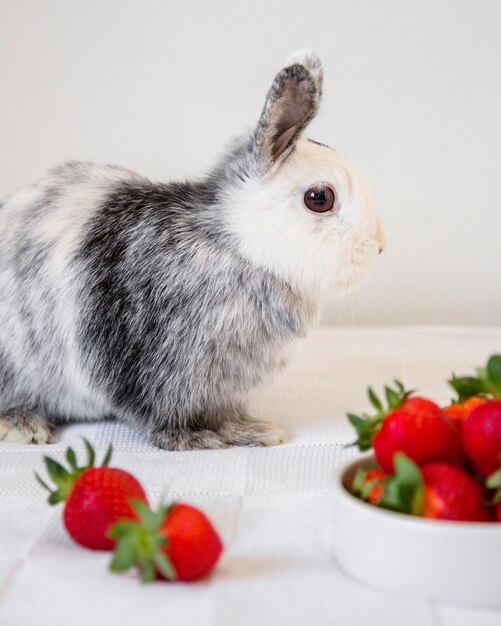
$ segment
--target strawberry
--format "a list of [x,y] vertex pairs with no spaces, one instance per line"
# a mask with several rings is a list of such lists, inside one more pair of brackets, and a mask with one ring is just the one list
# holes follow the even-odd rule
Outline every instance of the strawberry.
[[486,477],[493,473],[499,466],[499,456],[501,452],[501,400],[491,400],[474,409],[465,420],[462,427],[461,436],[464,449],[475,470]]
[[401,383],[396,380],[397,390],[385,387],[388,409],[384,408],[382,403],[370,387],[368,392],[370,400],[377,412],[375,416],[347,414],[348,418],[357,430],[359,437],[356,443],[362,451],[373,447],[375,456],[384,471],[393,472],[393,459],[396,452],[403,452],[419,464],[435,461],[441,461],[461,466],[463,461],[463,454],[458,433],[449,419],[438,405],[428,399],[418,396],[410,397],[412,392],[405,391]]
[[57,489],[51,489],[36,473],[36,478],[42,486],[50,492],[48,500],[51,505],[65,501],[63,516],[66,529],[75,542],[87,548],[98,550],[111,550],[116,542],[106,534],[110,526],[121,519],[138,519],[132,504],[134,500],[147,502],[146,494],[138,481],[130,474],[124,470],[108,467],[112,452],[111,445],[106,454],[101,467],[94,467],[95,453],[90,443],[84,439],[88,454],[88,463],[82,467],[78,467],[75,453],[72,448],[68,448],[66,455],[70,470],[49,457],[44,457],[47,470]]
[[161,506],[157,512],[153,512],[145,503],[137,502],[133,504],[139,519],[135,521],[128,520],[116,523],[109,531],[109,536],[118,541],[110,568],[114,572],[122,572],[135,565],[139,567],[143,582],[148,582],[155,579],[168,580],[193,581],[207,575],[215,565],[219,558],[223,547],[219,536],[205,514],[195,507],[185,504],[175,503],[170,506]]
[[473,396],[461,402],[455,402],[446,407],[443,408],[444,413],[446,414],[457,429],[461,431],[463,422],[473,409],[487,402],[487,399],[479,396]]
[[455,390],[458,396],[458,401],[461,402],[473,396],[484,396],[497,398],[501,398],[501,355],[492,355],[488,360],[486,366],[481,368],[476,368],[476,376],[470,376],[456,377],[453,373],[453,377],[448,381],[450,386]]
[[379,468],[374,468],[366,470],[361,469],[358,469],[353,481],[352,492],[362,499],[376,505],[379,504],[384,494],[383,485],[384,481],[388,474]]
[[483,487],[464,471],[458,468],[442,463],[430,463],[421,468],[424,483],[423,506],[422,513],[423,517],[438,519],[464,521],[476,521],[481,522],[492,521],[492,515],[490,510],[483,502],[484,492]]
[[[498,521],[501,522],[501,463],[500,464],[500,468],[495,472],[487,479],[486,486],[491,489],[496,489],[492,503],[495,508],[496,516]],[[499,460],[501,461],[501,455]]]
[[445,463],[438,462],[428,463],[419,468],[410,458],[401,453],[397,453],[394,459],[396,474],[385,479],[383,487],[383,496],[380,502],[382,507],[431,519],[477,522],[487,522],[493,519],[492,512],[483,502],[484,488],[463,470]]

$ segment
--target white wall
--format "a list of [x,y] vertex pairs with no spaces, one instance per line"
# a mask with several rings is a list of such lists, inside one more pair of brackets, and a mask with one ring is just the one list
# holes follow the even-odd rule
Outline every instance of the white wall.
[[227,139],[257,120],[267,87],[284,58],[297,47],[312,46],[321,54],[327,75],[322,115],[312,125],[310,135],[337,148],[356,164],[372,185],[390,244],[372,284],[343,305],[335,303],[326,319],[336,323],[501,323],[501,189],[501,2],[497,0],[376,0],[260,0],[228,2],[137,0],[0,0],[0,197],[22,185],[46,167],[69,157],[122,163],[152,177],[166,179],[204,171]]

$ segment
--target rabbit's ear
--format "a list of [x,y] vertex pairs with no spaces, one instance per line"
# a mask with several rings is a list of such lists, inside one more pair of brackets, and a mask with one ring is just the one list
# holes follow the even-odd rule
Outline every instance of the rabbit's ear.
[[286,65],[276,76],[266,99],[265,105],[254,135],[254,150],[260,167],[261,173],[265,173],[276,164],[285,160],[292,152],[296,142],[304,129],[317,113],[322,93],[322,84],[323,74],[320,60],[314,52],[307,50],[302,50],[295,53],[288,58]]

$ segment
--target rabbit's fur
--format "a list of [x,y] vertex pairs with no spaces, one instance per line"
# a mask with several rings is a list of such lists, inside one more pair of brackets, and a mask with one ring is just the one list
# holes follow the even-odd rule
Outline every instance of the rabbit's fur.
[[[317,112],[322,90],[322,68],[314,52],[297,53],[276,76],[256,129],[236,140],[208,177],[195,182],[158,184],[120,167],[69,161],[0,203],[0,440],[40,443],[50,441],[49,423],[60,424],[73,420],[118,419],[141,431],[154,445],[167,449],[221,448],[231,445],[269,445],[281,442],[281,434],[265,423],[247,416],[241,403],[247,393],[283,362],[287,346],[312,325],[323,297],[355,288],[373,270],[382,242],[381,230],[361,177],[340,155],[323,145],[301,138],[302,131]],[[336,189],[336,213],[314,214],[302,204],[304,190],[323,181]]]

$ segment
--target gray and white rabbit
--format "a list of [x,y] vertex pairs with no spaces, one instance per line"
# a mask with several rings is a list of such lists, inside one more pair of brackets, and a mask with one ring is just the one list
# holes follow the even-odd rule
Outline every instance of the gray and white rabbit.
[[372,271],[385,241],[363,179],[341,155],[324,145],[304,138],[303,131],[317,113],[322,93],[322,66],[313,51],[295,52],[275,78],[255,130],[235,140],[222,159],[205,178],[193,182],[155,183],[121,167],[68,161],[0,203],[0,439],[12,442],[49,443],[52,426],[76,420],[117,419],[140,431],[153,445],[170,450],[280,444],[283,435],[268,424],[248,416],[242,403],[247,393],[283,363],[288,344],[307,332],[325,298],[356,288]]

